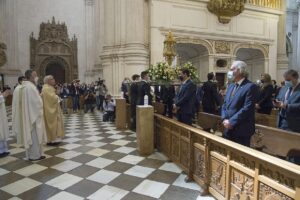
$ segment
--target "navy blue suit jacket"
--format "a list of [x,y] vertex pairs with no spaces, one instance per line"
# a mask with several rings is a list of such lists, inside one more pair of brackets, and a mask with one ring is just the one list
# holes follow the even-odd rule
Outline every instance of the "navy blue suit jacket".
[[[300,132],[300,84],[298,84],[298,85],[294,90],[292,94],[288,99],[287,102],[288,106],[286,112],[286,121],[283,121],[285,127],[288,127],[288,131],[289,130],[297,132]],[[277,97],[278,100],[284,102],[285,98],[285,95],[288,89],[288,87],[282,87]],[[279,124],[278,124],[279,126],[281,122],[279,118]]]
[[182,85],[178,94],[177,94],[175,103],[177,107],[179,107],[178,113],[183,114],[193,114],[193,113],[195,109],[196,91],[196,86],[191,80],[187,80],[187,82],[183,84]]
[[253,83],[249,80],[245,79],[236,91],[234,96],[230,97],[236,84],[229,85],[224,101],[221,114],[222,120],[228,119],[233,128],[229,130],[225,129],[224,136],[228,138],[250,138],[254,134],[255,130],[255,104],[257,100],[258,94],[258,87]]

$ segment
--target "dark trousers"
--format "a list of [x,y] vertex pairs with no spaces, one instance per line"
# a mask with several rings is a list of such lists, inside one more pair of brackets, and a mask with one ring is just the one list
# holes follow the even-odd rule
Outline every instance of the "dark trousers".
[[192,122],[193,114],[178,113],[177,115],[178,121],[188,125],[192,125]]
[[103,110],[103,104],[105,97],[106,96],[99,95],[99,101],[98,110]]
[[90,110],[92,113],[94,111],[95,105],[96,104],[85,104],[84,107],[84,112],[86,113]]
[[203,112],[212,114],[216,114],[216,110],[215,107],[207,107],[203,106]]
[[73,96],[72,99],[73,107],[73,111],[75,111],[79,109],[80,109],[79,100],[79,96]]
[[136,129],[136,105],[135,104],[131,104],[131,128],[130,126],[131,130],[135,131]]
[[105,111],[104,115],[103,116],[103,121],[105,122],[109,121],[113,122],[115,119],[115,111]]
[[166,117],[166,114],[169,118],[173,118],[173,102],[174,101],[170,100],[166,102],[165,103],[165,107],[163,115],[165,115]]
[[225,135],[226,136],[222,136],[225,138],[232,141],[248,147],[250,147],[250,141],[251,137],[236,137]]

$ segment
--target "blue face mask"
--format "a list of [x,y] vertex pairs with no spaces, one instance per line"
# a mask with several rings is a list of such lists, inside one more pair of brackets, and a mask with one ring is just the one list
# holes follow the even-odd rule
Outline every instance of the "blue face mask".
[[288,88],[293,87],[293,85],[291,81],[285,81],[285,86],[290,87]]

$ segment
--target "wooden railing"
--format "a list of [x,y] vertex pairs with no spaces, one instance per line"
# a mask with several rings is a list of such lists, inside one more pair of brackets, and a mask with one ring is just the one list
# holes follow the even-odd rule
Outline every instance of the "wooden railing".
[[[264,152],[275,156],[288,157],[292,152],[296,152],[300,157],[300,134],[271,127],[258,124],[255,124],[256,131],[252,138],[251,143],[251,147],[260,150]],[[211,129],[215,132],[223,133],[224,130],[220,116],[210,114],[202,112],[199,112],[198,115],[197,123],[201,128],[206,129]]]
[[265,7],[275,9],[281,9],[282,5],[282,0],[246,0],[246,3],[249,4],[256,6]]
[[230,141],[206,132],[178,122],[155,113],[155,120],[154,124],[155,128],[156,147],[172,161],[179,165],[183,171],[187,173],[188,180],[194,180],[204,188],[203,194],[209,193],[219,200],[231,199],[252,200],[260,199],[265,200],[274,200],[281,199],[288,200],[293,199],[300,200],[300,167],[296,165]]

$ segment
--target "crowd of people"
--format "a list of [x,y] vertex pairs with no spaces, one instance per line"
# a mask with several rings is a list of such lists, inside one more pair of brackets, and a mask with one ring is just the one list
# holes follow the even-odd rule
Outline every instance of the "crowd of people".
[[121,87],[123,95],[127,102],[131,104],[131,129],[135,131],[135,124],[136,106],[144,104],[145,95],[148,97],[146,102],[151,105],[153,100],[165,104],[164,114],[172,119],[175,112],[177,120],[188,125],[192,125],[195,115],[201,107],[204,112],[213,114],[217,114],[221,116],[225,130],[223,136],[228,139],[246,146],[250,146],[250,138],[255,132],[255,112],[270,115],[273,109],[279,110],[278,123],[278,128],[286,130],[300,133],[300,92],[299,75],[297,71],[291,69],[284,73],[284,80],[279,87],[276,85],[276,81],[272,79],[270,75],[265,73],[261,75],[261,80],[254,83],[248,79],[247,64],[242,61],[235,61],[228,72],[227,77],[228,83],[222,87],[218,87],[214,73],[208,73],[207,78],[208,80],[202,84],[197,85],[191,80],[189,70],[183,69],[178,79],[182,82],[178,85],[174,84],[160,85],[151,85],[147,71],[142,72],[141,75],[136,74],[132,76],[132,82],[129,78],[125,78]]
[[[18,144],[24,146],[26,153],[26,159],[32,161],[40,160],[45,158],[42,147],[45,143],[50,146],[55,146],[61,143],[64,135],[63,112],[68,114],[68,103],[72,104],[73,112],[77,112],[81,109],[86,113],[89,111],[93,112],[96,107],[103,112],[103,121],[114,121],[115,115],[115,102],[112,97],[108,92],[103,80],[96,81],[96,84],[80,84],[80,80],[75,80],[70,84],[57,84],[53,76],[49,75],[45,76],[42,82],[38,78],[37,73],[33,70],[27,70],[24,76],[19,77],[17,85],[14,87],[12,107],[12,133],[16,136]],[[11,94],[10,88],[6,88],[0,95],[0,110],[1,118],[0,123],[1,127],[0,134],[0,158],[9,155],[7,141],[9,134],[7,115],[5,105],[5,98]],[[80,98],[84,101],[82,108],[80,108]]]
[[[222,87],[218,87],[214,73],[208,73],[206,82],[197,85],[191,80],[189,70],[184,68],[178,78],[181,84],[152,85],[147,70],[139,74],[134,74],[131,79],[125,78],[121,86],[122,95],[131,106],[131,129],[136,130],[136,105],[151,105],[155,101],[165,104],[164,114],[172,119],[175,113],[177,120],[188,125],[192,125],[194,117],[201,107],[204,112],[220,115],[225,129],[223,137],[246,146],[250,146],[250,138],[255,132],[255,112],[271,115],[272,109],[278,109],[278,128],[300,133],[300,86],[298,72],[292,69],[285,72],[283,76],[284,80],[279,88],[269,74],[261,74],[261,80],[254,83],[248,79],[247,64],[242,61],[235,61],[227,74],[228,83]],[[68,114],[70,103],[74,114],[81,109],[86,113],[97,109],[103,112],[103,121],[114,121],[115,115],[115,101],[109,93],[104,80],[100,79],[94,83],[81,85],[79,80],[75,80],[70,84],[56,84],[52,75],[44,77],[43,84],[38,84],[38,78],[35,71],[27,70],[24,77],[19,77],[18,82],[14,90],[12,111],[13,132],[17,137],[18,143],[24,145],[26,152],[26,157],[30,160],[36,160],[43,159],[42,143],[46,141],[48,145],[57,145],[64,136],[62,112]],[[0,121],[1,125],[0,142],[0,157],[8,155],[8,147],[6,141],[8,133],[5,105],[5,99],[9,94],[9,90],[5,90],[0,95],[0,112],[3,117]]]

